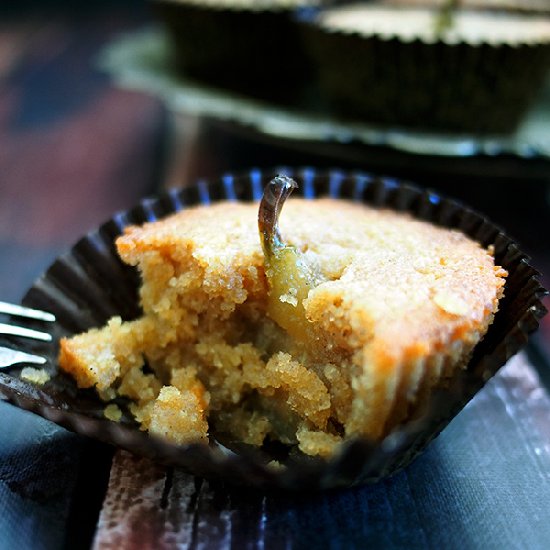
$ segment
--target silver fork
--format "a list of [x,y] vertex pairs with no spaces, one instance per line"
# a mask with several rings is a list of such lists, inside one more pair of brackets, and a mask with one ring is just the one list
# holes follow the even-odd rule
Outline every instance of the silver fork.
[[[0,369],[22,363],[37,364],[42,364],[46,363],[46,358],[6,347],[0,346]],[[50,323],[55,321],[55,316],[48,312],[42,311],[0,301],[0,314],[5,314]],[[10,324],[0,323],[0,334],[33,339],[48,342],[52,340],[52,336],[48,333]]]

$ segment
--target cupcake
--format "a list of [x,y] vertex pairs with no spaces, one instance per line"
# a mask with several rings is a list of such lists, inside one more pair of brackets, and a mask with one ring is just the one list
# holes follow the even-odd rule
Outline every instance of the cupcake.
[[117,252],[126,264],[138,267],[142,280],[140,294],[143,316],[127,322],[115,316],[103,327],[61,340],[59,366],[74,378],[80,388],[95,388],[108,407],[122,398],[143,430],[177,444],[207,442],[211,433],[227,433],[231,439],[258,448],[276,442],[312,456],[332,456],[345,441],[359,437],[377,443],[428,404],[434,391],[447,387],[453,377],[467,366],[474,348],[485,335],[500,305],[507,273],[494,262],[492,247],[487,249],[457,230],[442,228],[393,210],[379,209],[341,199],[289,199],[278,222],[281,207],[293,184],[291,179],[278,177],[269,184],[258,211],[258,203],[225,202],[191,208],[158,221],[128,228],[116,241]]
[[320,0],[265,0],[261,1],[231,0],[155,0],[153,5],[158,16],[164,23],[173,44],[174,60],[177,68],[183,75],[209,85],[244,94],[257,98],[295,104],[299,102],[302,84],[308,82],[308,63],[299,42],[299,34],[291,15],[296,8],[320,4]]
[[[498,10],[517,11],[527,13],[550,13],[550,6],[547,0],[455,0],[456,4],[462,7],[489,10],[493,9]],[[450,0],[386,0],[386,4],[409,7],[414,6],[424,6],[439,7],[444,6],[446,1],[449,5]]]
[[[48,357],[41,380],[18,366],[0,374],[0,392],[7,401],[76,432],[204,477],[221,479],[239,486],[297,491],[326,489],[376,482],[407,466],[428,445],[511,356],[523,347],[545,313],[540,276],[514,242],[489,220],[459,203],[400,181],[364,174],[304,169],[290,171],[300,186],[293,194],[307,197],[309,202],[289,200],[277,227],[278,194],[263,203],[260,229],[246,206],[262,198],[262,188],[274,175],[256,170],[172,190],[118,214],[80,240],[36,281],[23,299],[25,305],[55,313],[54,343],[41,345],[24,340],[18,346],[23,351]],[[392,371],[396,388],[380,398],[381,419],[375,429],[366,422],[353,423],[347,411],[367,409],[368,401],[361,405],[363,394],[349,404],[344,392],[348,370],[314,369],[306,359],[317,349],[317,359],[337,354],[345,342],[351,346],[362,318],[354,315],[350,334],[345,329],[346,316],[330,318],[331,310],[361,309],[367,296],[352,296],[351,309],[319,298],[318,324],[339,347],[316,346],[310,331],[300,331],[308,305],[303,292],[344,281],[346,274],[338,271],[347,260],[335,252],[353,237],[357,224],[341,234],[331,251],[326,235],[336,222],[335,211],[344,205],[342,221],[360,219],[357,210],[375,213],[380,222],[390,213],[398,224],[414,221],[460,241],[482,262],[476,276],[493,274],[491,286],[475,286],[481,301],[465,297],[479,315],[463,332],[445,323],[449,346],[431,352],[449,352],[442,366],[423,345],[416,347],[420,362]],[[219,214],[215,232],[202,249],[173,248],[169,234],[207,210]],[[204,313],[179,324],[179,314],[198,310],[205,299],[178,303],[170,317],[170,296],[159,300],[163,288],[192,297],[194,284],[196,298],[205,293],[210,297]],[[447,292],[431,298],[438,321],[444,315],[460,317],[465,305]],[[230,236],[244,230],[230,229],[235,207],[242,211],[234,225],[252,224],[256,238],[246,232],[240,257]],[[133,261],[166,276],[147,286],[145,273],[141,282]],[[504,271],[508,273],[495,317],[463,368],[472,339],[481,336],[501,296]],[[228,330],[225,343],[218,340],[181,348],[176,342],[197,340]],[[312,204],[317,231],[312,236],[299,220],[308,213]],[[201,244],[196,232],[206,218],[202,217],[190,228],[189,243]],[[246,375],[256,388],[239,390],[244,375],[237,358],[247,365]],[[324,425],[323,391],[319,379],[329,395],[329,419]],[[419,263],[413,277],[429,276],[430,264]],[[68,372],[59,369],[59,340],[64,335],[64,364]],[[325,243],[322,253],[305,243],[304,236]],[[383,259],[391,239],[392,223],[378,259]],[[232,259],[248,268],[231,276]],[[178,266],[190,268],[188,281],[175,271]],[[407,292],[406,267],[397,283]],[[244,346],[244,334],[257,334],[250,346]],[[372,242],[381,227],[377,221],[367,241]],[[305,338],[307,342],[295,353],[291,344]],[[418,328],[411,324],[402,333],[406,339]],[[159,347],[157,337],[177,344]],[[407,236],[402,233],[397,241],[406,249]],[[198,280],[192,266],[198,264],[203,274]],[[416,230],[410,233],[410,243],[419,242]],[[164,318],[165,331],[158,331],[157,320]],[[186,353],[189,360],[182,369],[177,366]],[[253,348],[267,351],[258,360]],[[468,270],[456,269],[456,277],[464,277]],[[435,274],[446,262],[432,264]],[[397,350],[393,337],[388,352]],[[254,370],[254,364],[265,366],[265,371]],[[381,291],[378,300],[390,304]],[[178,213],[190,212],[187,222]],[[202,367],[209,362],[211,377]],[[481,312],[482,298],[490,298]],[[338,261],[322,263],[332,255]],[[375,321],[367,329],[381,328]],[[148,222],[167,221],[163,226]]]
[[492,11],[458,8],[451,10],[444,19],[438,7],[400,7],[390,3],[378,3],[344,5],[323,10],[303,23],[304,39],[311,56],[318,69],[320,91],[335,115],[352,120],[455,132],[508,133],[515,129],[539,91],[550,66],[550,19],[540,15],[525,15],[504,11]]

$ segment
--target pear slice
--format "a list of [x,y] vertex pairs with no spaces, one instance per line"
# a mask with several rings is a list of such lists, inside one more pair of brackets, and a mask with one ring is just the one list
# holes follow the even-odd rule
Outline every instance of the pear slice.
[[293,338],[302,341],[306,341],[308,336],[308,324],[303,303],[312,287],[315,286],[316,278],[315,274],[302,252],[294,246],[285,243],[281,237],[278,225],[279,217],[283,206],[287,198],[298,185],[294,180],[286,176],[277,176],[266,185],[259,208],[258,223],[260,237],[265,259],[265,268],[269,287],[268,296],[267,314],[273,320]]

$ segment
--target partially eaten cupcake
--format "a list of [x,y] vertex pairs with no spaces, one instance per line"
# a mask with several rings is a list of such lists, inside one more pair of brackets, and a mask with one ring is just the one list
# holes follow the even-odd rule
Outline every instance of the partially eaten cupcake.
[[297,446],[304,454],[329,456],[344,439],[361,435],[377,441],[406,419],[459,369],[465,367],[473,349],[488,329],[503,293],[506,272],[494,264],[493,254],[459,232],[438,227],[389,210],[379,210],[340,199],[288,200],[278,230],[279,213],[293,182],[281,176],[269,184],[260,207],[260,239],[258,235],[258,203],[227,202],[190,208],[160,221],[128,228],[115,244],[123,261],[139,268],[143,280],[140,293],[144,316],[128,323],[114,317],[106,326],[61,341],[60,365],[83,388],[94,387],[107,403],[119,396],[129,399],[129,409],[144,430],[179,444],[207,441],[211,433],[226,432],[237,440],[259,447],[270,440]]

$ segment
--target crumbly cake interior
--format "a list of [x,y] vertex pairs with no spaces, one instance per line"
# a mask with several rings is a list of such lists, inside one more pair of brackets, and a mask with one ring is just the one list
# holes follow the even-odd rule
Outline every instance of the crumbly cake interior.
[[[130,399],[130,410],[143,429],[179,444],[208,440],[209,432],[226,432],[240,441],[259,446],[269,440],[297,446],[306,454],[328,456],[344,438],[359,434],[378,440],[410,415],[414,407],[467,362],[473,348],[488,329],[502,294],[506,272],[495,264],[491,253],[457,231],[442,229],[397,213],[333,199],[290,199],[281,216],[281,235],[298,249],[319,276],[303,303],[303,332],[290,334],[266,315],[269,286],[257,229],[258,204],[230,202],[188,209],[159,222],[128,228],[115,244],[123,261],[139,268],[142,276],[141,299],[143,317],[126,323],[115,317],[104,327],[61,341],[60,367],[74,376],[80,388],[95,387],[106,403],[120,395]],[[281,302],[293,304],[292,296],[279,296]]]

